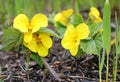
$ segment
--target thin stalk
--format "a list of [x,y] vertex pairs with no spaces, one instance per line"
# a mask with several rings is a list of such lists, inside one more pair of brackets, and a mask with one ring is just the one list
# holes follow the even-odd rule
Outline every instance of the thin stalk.
[[100,59],[101,59],[99,54],[99,80],[100,78],[99,82],[102,82],[102,76],[101,71],[100,68],[101,70],[100,65],[101,64],[100,61],[101,63]]
[[27,77],[27,81],[30,82],[29,75],[29,67],[30,57],[30,53],[31,52],[27,51],[26,56],[26,69]]
[[74,11],[75,9],[75,4],[76,0],[72,0],[72,7]]
[[73,10],[77,13],[79,13],[80,10],[79,9],[80,3],[79,5],[79,0],[72,0],[72,6]]
[[79,7],[80,3],[79,5],[79,0],[75,0],[75,9],[76,13],[79,13],[80,10],[79,9],[80,5]]
[[105,57],[105,49],[103,49],[102,56],[102,60],[99,55],[99,76],[100,82],[102,82],[102,71],[104,63]]
[[114,62],[115,60],[113,68],[113,82],[116,82],[116,77],[118,65],[118,54],[119,56],[118,49],[118,45],[119,39],[118,41],[119,37],[119,33],[118,35],[119,30],[117,18],[117,13],[115,11],[115,16],[116,28],[116,41],[115,39],[116,43],[115,41],[116,52]]
[[104,7],[103,18],[103,36],[104,46],[106,50],[107,56],[106,60],[107,58],[106,62],[107,67],[106,68],[106,82],[108,82],[108,78],[109,66],[109,55],[111,47],[110,45],[111,37],[111,29],[110,24],[111,18],[110,20],[111,16],[111,13],[109,0],[106,0]]
[[106,67],[106,82],[108,82],[109,70],[109,54],[107,54]]
[[115,66],[113,72],[113,82],[116,82],[116,77],[118,64],[118,54],[116,54],[115,59]]

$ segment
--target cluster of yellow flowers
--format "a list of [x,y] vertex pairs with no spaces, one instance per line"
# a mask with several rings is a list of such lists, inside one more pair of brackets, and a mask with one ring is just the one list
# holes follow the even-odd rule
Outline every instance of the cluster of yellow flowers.
[[69,18],[72,14],[73,12],[73,10],[71,9],[67,9],[69,10],[64,10],[64,11],[59,13],[55,15],[54,20],[55,22],[59,22],[64,25],[66,26],[68,24]]
[[[22,14],[19,15],[15,17],[13,25],[15,29],[17,29],[24,34],[23,44],[29,49],[33,52],[37,53],[41,56],[43,57],[47,56],[48,52],[48,50],[52,45],[52,40],[50,36],[44,33],[39,34],[35,33],[41,28],[48,26],[48,18],[43,14],[37,14],[34,16],[33,17],[31,21],[29,21],[26,15]],[[88,38],[89,34],[89,26],[87,24],[83,23],[78,24],[76,27],[73,25],[68,23],[69,21],[70,16],[73,14],[73,10],[71,9],[67,9],[69,10],[64,10],[64,11],[59,13],[54,16],[54,20],[55,22],[59,22],[63,25],[67,27],[63,38],[61,42],[61,43],[64,48],[69,50],[73,57],[74,56],[77,54],[79,47],[80,43],[80,39],[81,40]],[[100,18],[100,14],[98,10],[94,7],[92,7],[89,13],[89,15],[90,19],[94,21],[95,22],[99,22],[103,19]]]
[[90,10],[89,15],[90,19],[94,21],[95,22],[101,22],[102,20],[100,16],[100,13],[98,9],[94,7],[91,7]]
[[[64,11],[59,13],[55,15],[54,20],[55,22],[59,22],[67,27],[67,28],[64,35],[63,39],[62,39],[61,43],[64,48],[69,50],[72,56],[75,56],[77,53],[79,48],[80,42],[80,40],[85,39],[89,36],[89,28],[87,24],[83,23],[78,24],[77,27],[73,27],[75,26],[71,24],[68,24],[69,19],[73,12],[73,10],[71,9],[67,9],[69,10],[64,10]],[[96,7],[91,7],[89,14],[90,19],[95,22],[101,22],[102,20],[100,16],[100,14],[98,10],[99,9],[94,8]]]
[[23,32],[24,36],[23,44],[29,49],[34,52],[39,54],[39,55],[43,57],[47,56],[48,52],[48,50],[52,45],[52,40],[49,35],[45,34],[36,34],[37,31],[41,28],[48,26],[48,19],[45,15],[41,14],[37,14],[34,16],[33,17],[31,21],[29,21],[26,15],[22,14],[19,15],[15,17],[17,18],[14,19],[14,23],[13,24],[14,28],[19,30],[19,31]]

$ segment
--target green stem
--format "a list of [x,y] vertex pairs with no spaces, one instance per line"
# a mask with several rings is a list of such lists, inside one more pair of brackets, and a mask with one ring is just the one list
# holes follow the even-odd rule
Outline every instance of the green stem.
[[113,76],[114,74],[113,82],[116,82],[116,77],[118,64],[118,54],[116,54],[115,59],[115,67],[113,73],[114,73]]
[[102,71],[104,63],[105,57],[105,49],[103,49],[102,58],[102,60],[99,55],[99,76],[100,82],[102,82]]
[[100,82],[102,82],[102,72],[100,70],[99,75]]
[[118,32],[119,33],[118,21],[117,14],[115,11],[115,17],[116,29],[116,40],[115,44],[116,50],[116,54],[114,59],[115,63],[114,61],[113,72],[113,82],[116,82],[116,77],[118,65],[118,54],[119,56],[118,48],[119,36]]
[[27,77],[27,81],[30,82],[29,77],[29,67],[30,57],[30,53],[31,52],[27,51],[26,56],[26,63],[27,61],[26,65],[26,69]]
[[72,0],[72,7],[74,11],[75,9],[75,1],[77,0]]
[[101,58],[99,54],[99,77],[100,81],[98,82],[102,82],[101,79],[102,78],[100,65],[101,65],[100,61],[101,63]]
[[79,11],[79,0],[75,0],[75,6],[74,4],[75,8],[75,12],[78,13],[79,13],[80,9]]
[[106,65],[106,82],[108,82],[109,70],[109,54],[107,52],[107,56]]

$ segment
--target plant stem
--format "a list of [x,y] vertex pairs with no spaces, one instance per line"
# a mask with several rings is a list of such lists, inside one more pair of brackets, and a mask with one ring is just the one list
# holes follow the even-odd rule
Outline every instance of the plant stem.
[[26,63],[27,61],[26,65],[26,69],[27,77],[27,81],[30,82],[29,77],[29,67],[30,57],[30,53],[31,52],[27,51],[26,56]]
[[119,31],[118,22],[117,13],[115,11],[115,17],[116,29],[116,36],[115,41],[116,53],[114,60],[116,62],[114,62],[113,75],[113,82],[116,82],[116,77],[118,65],[118,59],[119,51],[118,53],[119,47],[118,49],[119,43]]
[[106,82],[108,82],[108,78],[109,70],[109,54],[107,52],[107,56],[106,65]]
[[118,64],[118,54],[116,54],[115,59],[115,65],[113,73],[114,73],[113,76],[114,76],[113,81],[114,82],[116,82],[116,77]]
[[75,6],[76,0],[72,0],[72,7],[75,12]]
[[105,57],[105,48],[103,48],[102,57],[101,59],[99,54],[99,77],[100,81],[98,82],[102,82],[102,71],[104,63]]
[[101,70],[99,70],[99,82],[102,82],[102,79]]
[[101,70],[102,72],[101,67],[101,62],[100,64],[101,60],[100,55],[99,56],[99,80],[100,78],[99,82],[102,82],[102,79]]

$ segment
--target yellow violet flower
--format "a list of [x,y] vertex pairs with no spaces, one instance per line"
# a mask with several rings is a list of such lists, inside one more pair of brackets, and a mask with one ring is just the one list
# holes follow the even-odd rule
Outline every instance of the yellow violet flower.
[[95,22],[101,22],[102,20],[100,16],[100,13],[98,9],[94,7],[91,7],[90,10],[89,15],[90,19],[94,21]]
[[65,33],[63,38],[61,42],[61,43],[64,48],[69,50],[72,56],[75,56],[77,53],[79,48],[80,42],[80,40],[85,39],[87,38],[89,34],[89,30],[88,26],[84,23],[80,23],[82,24],[77,25],[76,29],[72,24],[68,25],[68,26]]
[[23,14],[19,14],[19,15],[15,17],[13,24],[14,28],[19,30],[20,31],[24,33],[24,41],[26,42],[30,42],[32,39],[32,34],[36,32],[42,27],[46,27],[48,25],[48,21],[47,17],[43,14],[37,14],[33,16],[31,21],[28,20],[27,16]]
[[60,22],[62,24],[66,26],[68,23],[70,15],[71,16],[73,12],[73,10],[71,9],[67,9],[69,10],[64,10],[64,11],[56,14],[54,18],[55,23],[56,22]]
[[33,38],[32,38],[31,42],[28,43],[24,42],[24,45],[33,52],[34,52],[39,54],[39,56],[44,57],[48,55],[48,50],[52,45],[52,40],[49,35],[45,34],[33,34]]

